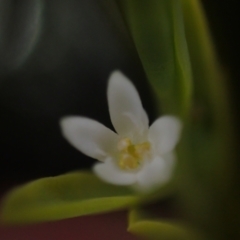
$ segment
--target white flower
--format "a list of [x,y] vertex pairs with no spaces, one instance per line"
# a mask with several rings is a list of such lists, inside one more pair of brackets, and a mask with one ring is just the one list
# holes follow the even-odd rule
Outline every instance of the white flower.
[[97,176],[106,182],[118,185],[131,185],[139,190],[143,191],[151,189],[156,186],[166,183],[171,177],[176,158],[173,151],[179,139],[181,127],[181,124],[177,117],[169,116],[165,116],[158,118],[149,128],[148,117],[142,106],[140,98],[133,84],[119,71],[114,71],[110,77],[107,93],[110,115],[112,123],[117,133],[114,132],[98,122],[84,117],[78,117],[72,116],[63,118],[60,122],[64,137],[76,148],[88,156],[101,161],[94,165],[93,169]]

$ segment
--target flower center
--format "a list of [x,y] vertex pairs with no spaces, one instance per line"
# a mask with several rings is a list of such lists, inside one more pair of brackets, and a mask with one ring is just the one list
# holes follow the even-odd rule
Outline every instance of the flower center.
[[120,153],[118,161],[118,165],[121,169],[126,170],[134,170],[140,167],[141,163],[143,162],[145,158],[149,156],[151,146],[149,142],[145,142],[138,144],[133,144],[129,138],[125,138],[121,140],[120,140],[118,144],[118,149]]

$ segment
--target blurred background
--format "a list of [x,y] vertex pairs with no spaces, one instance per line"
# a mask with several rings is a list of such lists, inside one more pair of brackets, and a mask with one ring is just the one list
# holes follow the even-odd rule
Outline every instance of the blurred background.
[[[97,120],[112,128],[108,112],[106,96],[106,89],[108,77],[111,71],[118,69],[122,70],[135,84],[139,91],[144,105],[152,121],[155,117],[151,92],[148,86],[144,72],[133,44],[119,12],[113,0],[64,0],[60,1],[56,0],[47,1],[39,0],[0,0],[0,7],[0,145],[0,182],[7,185],[13,183],[26,181],[45,176],[52,176],[83,168],[88,168],[93,164],[93,160],[83,155],[72,147],[62,138],[59,126],[59,119],[64,116],[71,115],[83,115]],[[240,53],[239,38],[239,25],[240,21],[238,0],[222,1],[214,1],[202,0],[204,6],[221,64],[228,75],[230,91],[233,108],[237,114],[240,109],[239,98],[240,82],[239,57]],[[240,116],[235,113],[236,121],[240,120]]]

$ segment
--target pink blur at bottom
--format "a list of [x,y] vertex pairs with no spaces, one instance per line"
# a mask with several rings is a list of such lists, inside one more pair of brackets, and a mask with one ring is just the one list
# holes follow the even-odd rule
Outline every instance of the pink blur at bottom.
[[82,217],[75,218],[53,222],[43,223],[39,224],[35,224],[23,226],[0,226],[0,240],[134,240],[138,239],[126,231],[127,227],[127,212],[117,212],[115,213],[103,214],[99,215]]

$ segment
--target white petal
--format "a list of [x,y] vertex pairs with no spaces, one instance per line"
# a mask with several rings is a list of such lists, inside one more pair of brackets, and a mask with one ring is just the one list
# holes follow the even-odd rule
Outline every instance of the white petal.
[[136,173],[132,173],[124,171],[123,171],[116,166],[112,161],[110,158],[103,163],[98,163],[94,165],[93,169],[96,175],[103,180],[109,183],[117,185],[131,185],[136,182]]
[[146,113],[142,106],[141,100],[136,89],[133,85],[122,73],[118,71],[114,71],[111,75],[109,81],[107,94],[108,98],[109,110],[112,123],[115,129],[121,137],[127,137],[137,135],[143,135],[147,131],[148,127],[148,118]]
[[155,149],[160,154],[164,154],[169,152],[173,150],[175,147],[179,139],[181,130],[181,123],[179,119],[175,117],[171,116],[164,116],[159,118],[150,126],[149,131],[149,139]]
[[138,173],[138,183],[135,188],[136,188],[141,191],[148,191],[153,189],[154,188],[164,184],[169,181],[172,175],[173,169],[173,164],[174,160],[173,159],[174,155],[169,155],[168,159],[157,157],[151,162],[147,164],[143,167],[142,171]]
[[60,120],[60,124],[64,137],[76,148],[88,156],[97,159],[101,161],[105,160],[108,156],[114,154],[117,144],[118,140],[118,135],[98,122],[87,118],[81,117],[66,117]]
[[176,161],[177,157],[176,159],[176,156],[174,152],[170,152],[161,156],[164,160],[167,166],[167,167],[169,170],[174,168]]

